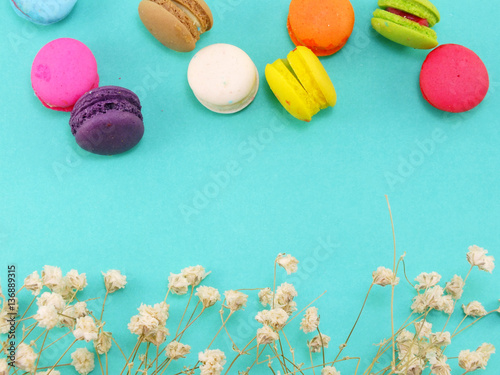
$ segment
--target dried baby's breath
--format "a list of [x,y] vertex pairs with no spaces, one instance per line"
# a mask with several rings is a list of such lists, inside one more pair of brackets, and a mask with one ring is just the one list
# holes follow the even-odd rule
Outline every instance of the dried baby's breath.
[[223,367],[226,362],[226,358],[225,353],[218,349],[212,350],[207,349],[203,352],[200,352],[198,356],[199,361],[203,363],[200,367],[201,375],[218,375],[222,373]]
[[324,366],[321,371],[321,375],[341,375],[340,371],[337,371],[335,367],[333,366]]
[[21,343],[18,347],[15,356],[15,363],[17,367],[24,371],[33,372],[35,367],[35,362],[37,358],[37,355],[31,346],[25,343]]
[[216,288],[205,286],[199,286],[196,291],[195,295],[198,296],[204,308],[207,308],[213,306],[218,301],[220,301],[221,297],[219,292]]
[[205,272],[205,268],[199,265],[195,266],[193,266],[185,268],[181,270],[181,274],[187,281],[189,285],[193,287],[198,286],[201,282],[208,274],[209,273]]
[[289,254],[279,254],[276,259],[276,263],[281,267],[284,268],[288,275],[297,272],[298,268],[298,261],[296,258]]
[[377,270],[373,272],[372,276],[373,278],[373,282],[375,285],[386,286],[390,285],[394,286],[398,284],[400,279],[396,276],[392,270],[384,267],[378,267],[378,269]]
[[314,331],[318,328],[320,320],[318,313],[318,309],[315,307],[311,307],[306,310],[306,311],[302,320],[300,324],[300,329],[302,329],[305,333],[309,333]]
[[272,288],[267,287],[259,291],[258,295],[259,299],[259,300],[264,307],[272,305],[273,299],[273,293],[271,289]]
[[414,287],[418,290],[427,289],[434,286],[440,281],[441,277],[441,275],[440,275],[436,272],[427,273],[423,272],[414,279],[419,283]]
[[175,294],[182,295],[187,293],[188,291],[189,283],[187,279],[181,274],[177,274],[171,273],[169,277],[168,278],[168,286],[169,290],[173,292]]
[[477,266],[481,270],[491,273],[494,268],[494,256],[487,256],[488,251],[476,245],[474,245],[469,247],[467,255],[467,259],[469,263],[470,263],[472,267]]
[[311,352],[319,352],[324,348],[328,348],[328,345],[331,339],[330,337],[324,334],[319,334],[315,336],[307,343]]
[[266,325],[265,325],[257,330],[257,334],[256,336],[258,345],[263,345],[270,344],[274,342],[279,339],[279,334],[273,330],[270,326]]
[[43,283],[41,278],[39,275],[38,271],[34,271],[33,273],[27,276],[24,280],[24,286],[27,290],[31,291],[33,295],[38,296],[40,293],[43,287]]
[[166,346],[165,355],[172,360],[177,360],[181,358],[185,358],[190,352],[191,350],[191,346],[184,344],[181,343],[177,341],[172,341]]
[[484,316],[488,313],[487,312],[481,303],[477,301],[473,301],[466,305],[462,305],[463,310],[466,315],[469,316],[476,317],[480,317]]
[[73,330],[73,334],[76,340],[84,340],[87,342],[97,339],[98,335],[98,329],[93,318],[89,316],[85,316],[80,318],[76,319],[75,329]]
[[95,367],[95,363],[94,354],[85,348],[79,348],[74,351],[71,355],[72,360],[71,364],[80,375],[86,375],[92,371]]
[[225,306],[233,312],[242,309],[246,304],[248,297],[249,296],[239,291],[231,290],[224,292],[225,300]]
[[448,282],[446,284],[445,290],[447,294],[451,296],[453,299],[457,300],[461,298],[463,293],[463,289],[465,285],[465,283],[462,277],[457,275],[454,275],[452,279]]
[[122,274],[119,270],[109,270],[105,273],[103,272],[105,286],[108,293],[113,293],[120,289],[123,289],[127,283],[126,278],[126,276]]

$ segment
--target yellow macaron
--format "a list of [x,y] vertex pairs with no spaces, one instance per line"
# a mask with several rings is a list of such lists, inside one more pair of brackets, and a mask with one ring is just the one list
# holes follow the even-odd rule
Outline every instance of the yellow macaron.
[[288,112],[299,120],[308,121],[320,110],[336,104],[336,94],[335,89],[326,71],[316,55],[309,49],[303,46],[299,46],[287,55],[287,59],[278,59],[273,63],[266,66],[265,73],[266,79],[272,91],[283,106]]

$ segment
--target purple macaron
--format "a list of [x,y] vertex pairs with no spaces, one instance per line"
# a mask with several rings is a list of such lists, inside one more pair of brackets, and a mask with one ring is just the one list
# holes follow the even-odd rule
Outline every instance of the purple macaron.
[[92,90],[84,94],[76,103],[71,113],[70,123],[71,129],[78,145],[89,152],[102,155],[113,155],[125,152],[137,145],[144,133],[144,127],[140,101],[136,94],[125,88],[114,86],[104,86]]

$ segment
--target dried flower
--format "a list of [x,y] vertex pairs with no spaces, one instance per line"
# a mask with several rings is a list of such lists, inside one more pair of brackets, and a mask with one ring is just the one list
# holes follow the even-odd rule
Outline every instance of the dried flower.
[[108,270],[106,273],[102,272],[102,274],[104,277],[104,281],[106,289],[108,293],[113,293],[118,290],[124,288],[127,283],[126,280],[126,276],[121,274],[122,273],[118,270]]
[[279,254],[276,259],[276,263],[283,268],[284,268],[288,275],[297,272],[298,269],[297,264],[299,263],[297,259],[289,254]]
[[[0,375],[9,375],[9,366],[8,366],[6,358],[0,358]],[[1,289],[0,291],[0,297],[1,295]]]
[[52,306],[58,312],[62,312],[66,305],[62,296],[58,293],[53,292],[53,293],[48,292],[44,292],[37,300],[37,305],[38,307],[45,306]]
[[225,298],[226,302],[226,307],[230,309],[232,313],[233,312],[243,308],[246,304],[248,296],[248,295],[245,294],[241,292],[233,290],[229,290],[224,293]]
[[95,340],[94,341],[94,345],[97,352],[100,355],[107,353],[110,349],[112,345],[112,336],[111,332],[101,331],[98,335],[97,339]]
[[264,345],[272,343],[277,340],[278,340],[279,336],[279,334],[272,329],[272,328],[267,325],[264,325],[264,326],[258,329],[257,332],[257,344],[260,345]]
[[331,366],[324,366],[321,371],[321,375],[341,375],[340,371],[336,370],[335,367]]
[[328,343],[330,342],[331,338],[328,336],[324,334],[319,335],[318,333],[312,340],[311,339],[308,343],[309,348],[311,352],[320,352],[323,347],[328,349]]
[[165,352],[166,356],[172,360],[176,360],[181,358],[185,358],[186,355],[190,353],[191,347],[188,345],[183,344],[177,341],[171,341],[166,347]]
[[75,367],[75,369],[78,373],[82,375],[86,375],[92,371],[95,367],[94,358],[94,354],[85,348],[79,348],[74,351],[71,355],[72,360],[71,365]]
[[79,291],[83,290],[87,285],[87,283],[86,274],[84,273],[79,274],[77,270],[72,269],[66,274],[65,278],[67,283],[71,289]]
[[133,333],[143,337],[146,342],[149,342],[157,346],[164,342],[169,332],[165,325],[168,318],[168,313],[169,305],[162,301],[161,303],[151,306],[143,304],[138,308],[139,314],[132,317],[128,325],[128,329]]
[[260,290],[258,294],[259,300],[264,307],[265,307],[268,305],[272,305],[273,297],[273,293],[271,289],[269,288],[265,288],[261,290]]
[[453,299],[451,295],[442,295],[438,303],[438,305],[436,309],[450,315],[453,313],[455,305],[455,301]]
[[203,267],[199,265],[196,266],[188,267],[181,270],[181,275],[187,280],[188,284],[192,286],[193,287],[199,285],[204,278],[209,274],[205,272],[205,271],[204,267]]
[[53,328],[58,324],[59,320],[59,316],[57,311],[54,306],[50,305],[44,305],[39,307],[36,313],[33,318],[38,322],[38,327],[45,328],[49,330]]
[[378,267],[378,269],[372,273],[373,280],[373,284],[378,285],[385,287],[385,286],[390,285],[394,286],[398,284],[399,282],[399,278],[395,276],[395,275],[392,270],[384,267]]
[[468,247],[467,260],[472,266],[477,266],[481,270],[491,273],[494,268],[494,256],[487,256],[488,251],[475,245]]
[[36,296],[40,294],[41,290],[43,287],[43,283],[38,273],[38,271],[34,271],[33,273],[27,276],[24,280],[24,286],[27,290],[31,291],[34,296]]
[[156,304],[152,306],[143,304],[137,309],[141,315],[147,315],[151,316],[158,321],[159,325],[165,325],[167,320],[169,316],[169,306],[166,302],[162,301],[162,302]]
[[420,284],[414,286],[418,290],[427,289],[434,286],[435,285],[440,281],[441,277],[441,275],[440,275],[436,272],[427,273],[423,272],[414,279]]
[[425,362],[420,358],[416,356],[412,355],[413,356],[408,356],[399,362],[396,369],[395,374],[408,375],[421,375],[423,370],[425,366]]
[[292,300],[298,295],[295,288],[292,284],[284,282],[277,288],[276,293],[274,297],[274,307],[279,307],[286,311],[290,316],[296,309],[296,302]]
[[407,357],[408,357],[408,353],[415,354],[418,350],[418,348],[414,341],[415,335],[409,331],[404,329],[397,335],[396,339],[399,359],[402,360]]
[[[37,372],[36,375],[60,375],[60,371],[58,371],[54,369],[45,371],[39,372]],[[1,375],[2,375],[1,371],[0,374]]]
[[63,278],[61,269],[58,267],[51,266],[47,265],[45,265],[42,272],[42,278],[43,284],[49,288],[51,290],[53,290],[59,287],[63,284]]
[[486,315],[487,313],[485,309],[481,303],[477,301],[473,301],[466,305],[462,305],[464,312],[467,316],[477,317],[481,317]]
[[22,370],[29,372],[34,372],[35,366],[35,362],[37,358],[37,354],[36,354],[31,346],[25,343],[21,343],[18,347],[16,352],[15,361],[15,365]]
[[218,349],[212,350],[207,350],[200,352],[198,356],[199,361],[203,363],[200,367],[201,375],[220,375],[223,369],[223,367],[226,362],[226,358],[224,352]]
[[144,341],[151,343],[156,346],[158,346],[162,344],[166,341],[166,337],[169,335],[169,331],[166,327],[162,326],[160,326],[155,329],[156,330],[152,330],[144,336]]
[[271,310],[265,310],[261,311],[256,315],[255,319],[260,323],[264,325],[267,325],[271,327],[276,331],[280,330],[284,327],[289,316],[282,308],[276,308]]
[[219,292],[216,288],[205,286],[201,286],[197,288],[195,295],[198,296],[204,308],[207,308],[212,306],[218,301],[220,301],[221,297]]
[[311,307],[306,310],[306,311],[302,320],[300,324],[300,329],[302,329],[305,333],[309,333],[314,331],[318,328],[320,320],[320,319],[318,315],[318,309],[315,307]]
[[6,311],[5,310],[0,312],[0,334],[5,334],[9,332],[10,328],[9,318],[10,318]]
[[464,369],[468,372],[471,372],[481,368],[484,370],[490,357],[495,351],[495,347],[491,344],[483,343],[476,351],[464,350],[459,353],[459,366]]
[[432,357],[428,360],[431,365],[431,373],[437,375],[450,375],[451,371],[450,366],[446,363],[447,359],[447,357],[443,355],[439,357]]
[[446,283],[445,291],[454,299],[457,300],[461,298],[465,284],[465,283],[461,276],[455,275],[454,276],[451,280],[451,281]]
[[420,320],[422,321],[415,322],[414,324],[416,332],[419,338],[426,337],[428,338],[431,334],[432,324],[424,320]]
[[170,290],[175,294],[182,295],[187,293],[189,284],[188,280],[181,274],[175,274],[171,273],[168,279],[169,284],[168,285],[169,290]]
[[425,290],[425,292],[414,297],[414,301],[412,305],[411,304],[411,309],[418,313],[422,313],[429,309],[434,309],[439,310],[444,308],[443,301],[443,296],[444,290],[441,286],[437,285]]
[[76,340],[84,340],[89,343],[91,340],[96,340],[98,336],[98,329],[95,322],[93,318],[89,316],[85,316],[77,319],[75,328],[73,334]]
[[429,338],[430,344],[438,347],[447,346],[451,344],[451,336],[450,332],[445,331],[447,332],[440,332],[432,333]]
[[59,325],[64,326],[69,328],[73,328],[76,322],[76,319],[83,317],[87,315],[87,307],[86,302],[77,302],[76,304],[67,306],[59,315]]

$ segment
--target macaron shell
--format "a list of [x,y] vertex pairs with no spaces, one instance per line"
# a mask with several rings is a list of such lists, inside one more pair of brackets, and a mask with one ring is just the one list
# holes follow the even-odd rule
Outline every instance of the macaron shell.
[[436,47],[438,44],[437,38],[429,35],[435,34],[432,29],[422,30],[424,26],[419,25],[415,22],[407,20],[405,18],[395,15],[392,16],[397,17],[397,22],[401,22],[401,24],[385,18],[385,13],[390,13],[379,9],[374,12],[374,16],[371,21],[372,27],[379,33],[386,38],[399,44],[418,49],[430,49]]
[[9,0],[10,3],[17,15],[24,19],[40,25],[49,25],[60,21],[68,16],[71,12],[77,1],[78,0]]
[[188,29],[176,16],[172,14],[160,5],[150,0],[142,0],[139,4],[138,8],[140,19],[151,34],[161,43],[168,48],[180,52],[188,52],[195,49],[197,40]]
[[305,47],[299,46],[288,54],[287,58],[295,74],[298,78],[301,84],[320,106],[321,110],[329,106],[333,107],[336,103],[337,98],[335,89],[328,74],[316,55],[312,51]]
[[483,100],[487,93],[489,86],[489,78],[487,70],[481,59],[471,50],[465,47],[454,44],[446,44],[438,47],[429,53],[422,65],[420,76],[420,87],[424,98],[433,106],[441,110],[454,113],[467,111],[475,107]]
[[187,73],[188,83],[197,99],[206,107],[213,111],[221,113],[234,113],[246,107],[253,101],[259,86],[259,81],[257,68],[249,56],[241,49],[232,45],[220,43],[208,46],[197,52],[190,62]]
[[213,25],[213,16],[211,10],[207,4],[202,0],[175,0],[177,4],[179,4],[189,9],[191,9],[193,14],[198,20],[201,23],[202,27],[200,31],[202,33],[207,31],[211,29]]
[[338,51],[344,46],[352,32],[354,25],[354,10],[349,0],[293,0],[290,4],[287,25],[288,31],[293,43],[297,46],[301,45],[309,48],[318,56],[330,55]]
[[98,86],[99,82],[99,78],[97,70],[97,63],[94,56],[89,48],[84,44],[78,40],[67,38],[61,38],[48,43],[39,51],[34,60],[32,65],[31,76],[32,86],[37,96],[45,106],[54,110],[65,111],[71,111],[77,100],[86,92]]
[[282,60],[278,60],[273,63],[266,66],[265,73],[266,79],[272,91],[281,104],[291,115],[300,120],[305,121],[310,121],[315,114],[320,110],[319,104],[313,100],[295,77],[286,66]]
[[430,27],[434,26],[434,25],[440,21],[440,14],[438,10],[430,1],[424,0],[378,0],[378,6],[384,9],[390,7],[398,9],[425,19],[428,21]]

